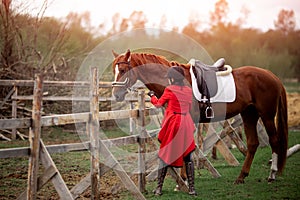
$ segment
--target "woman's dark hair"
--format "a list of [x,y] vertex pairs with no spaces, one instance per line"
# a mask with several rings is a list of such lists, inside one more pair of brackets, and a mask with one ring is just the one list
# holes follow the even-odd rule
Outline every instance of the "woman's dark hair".
[[183,86],[184,84],[183,80],[184,80],[185,76],[184,78],[184,71],[181,67],[177,66],[174,66],[170,68],[169,69],[167,73],[167,78],[172,79],[173,79],[173,80],[172,84],[174,85],[178,85]]

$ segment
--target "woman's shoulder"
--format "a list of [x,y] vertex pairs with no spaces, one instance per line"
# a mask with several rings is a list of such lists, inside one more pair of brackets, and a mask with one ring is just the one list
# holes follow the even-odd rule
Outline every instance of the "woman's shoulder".
[[192,90],[190,89],[192,88],[186,85],[181,86],[179,85],[170,85],[166,87],[169,88],[183,88],[188,90]]

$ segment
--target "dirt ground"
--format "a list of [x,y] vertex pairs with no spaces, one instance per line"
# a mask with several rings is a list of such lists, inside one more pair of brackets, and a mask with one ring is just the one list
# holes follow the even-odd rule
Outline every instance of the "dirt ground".
[[295,127],[300,128],[300,94],[298,93],[290,93],[287,95],[288,105],[288,123],[289,127]]

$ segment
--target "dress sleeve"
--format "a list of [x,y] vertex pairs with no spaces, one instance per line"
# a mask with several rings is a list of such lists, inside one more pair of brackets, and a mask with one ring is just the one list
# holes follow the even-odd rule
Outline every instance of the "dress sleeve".
[[165,102],[166,104],[170,98],[170,94],[171,92],[167,87],[164,91],[163,95],[158,99],[154,94],[151,98],[151,103],[156,107],[160,107],[164,106]]

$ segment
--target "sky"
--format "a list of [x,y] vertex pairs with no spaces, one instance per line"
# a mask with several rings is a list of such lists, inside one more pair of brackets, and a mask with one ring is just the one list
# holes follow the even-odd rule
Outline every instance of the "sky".
[[[217,0],[110,0],[106,1],[96,0],[48,0],[49,4],[44,16],[50,16],[60,18],[67,16],[71,12],[82,13],[88,11],[90,12],[92,25],[97,27],[100,24],[105,24],[105,28],[108,29],[111,27],[112,17],[115,13],[120,13],[122,18],[128,18],[133,11],[143,11],[149,22],[145,25],[149,28],[157,28],[161,20],[162,16],[166,16],[167,21],[164,28],[169,29],[176,27],[182,28],[187,25],[191,17],[199,19],[203,27],[209,23],[209,13],[214,11],[214,7]],[[300,29],[300,0],[227,0],[229,7],[229,17],[231,22],[235,22],[241,15],[241,10],[244,6],[250,11],[244,27],[249,27],[261,29],[262,31],[266,31],[270,29],[274,29],[274,21],[277,19],[279,11],[283,9],[288,10],[293,10],[296,18],[296,28]],[[43,0],[33,0],[36,7],[38,7]]]

